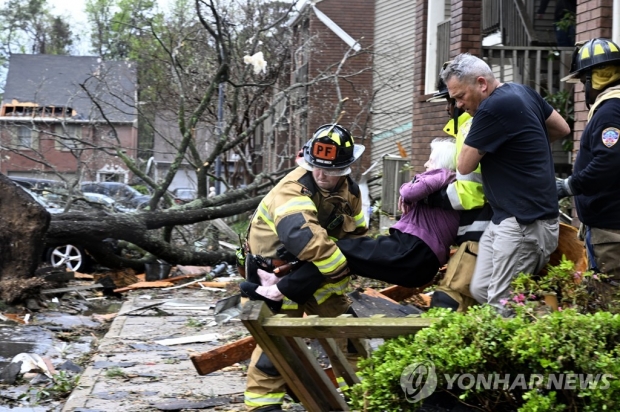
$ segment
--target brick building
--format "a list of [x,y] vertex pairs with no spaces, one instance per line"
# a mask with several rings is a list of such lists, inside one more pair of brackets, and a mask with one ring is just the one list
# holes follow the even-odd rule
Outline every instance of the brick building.
[[[313,83],[297,90],[290,101],[290,142],[298,149],[310,138],[313,131],[320,125],[333,122],[339,115],[339,100],[347,98],[342,109],[344,113],[339,123],[350,129],[357,143],[364,144],[367,148],[361,161],[355,165],[354,175],[366,169],[370,162],[370,128],[372,124],[370,106],[373,90],[373,57],[375,0],[322,0],[306,4],[298,16],[291,24],[294,34],[294,46],[292,52],[292,75],[291,82],[308,82]],[[313,79],[334,75],[338,75],[326,81],[313,81]]]
[[137,127],[136,90],[137,80],[135,63],[104,61],[97,57],[88,56],[32,55],[14,54],[10,58],[7,79],[0,114],[0,172],[6,175],[55,179],[81,178],[85,180],[129,182],[132,175],[115,151],[120,150],[129,157],[135,157],[137,153]]

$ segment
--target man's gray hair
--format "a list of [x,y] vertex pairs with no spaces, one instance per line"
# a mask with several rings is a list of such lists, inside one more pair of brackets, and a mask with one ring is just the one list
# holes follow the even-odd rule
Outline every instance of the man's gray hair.
[[489,81],[496,79],[491,69],[485,61],[468,53],[459,54],[442,72],[441,77],[446,84],[453,76],[460,82],[474,83],[478,77],[483,77]]

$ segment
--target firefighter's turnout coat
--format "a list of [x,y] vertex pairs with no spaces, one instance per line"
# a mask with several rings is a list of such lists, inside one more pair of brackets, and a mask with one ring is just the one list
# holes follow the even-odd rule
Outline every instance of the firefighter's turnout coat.
[[[363,213],[359,187],[348,175],[334,192],[327,192],[320,189],[315,183],[311,172],[299,167],[286,176],[267,194],[258,207],[252,219],[248,237],[248,244],[250,253],[268,258],[277,258],[276,250],[282,246],[300,260],[312,262],[325,277],[337,275],[347,268],[347,260],[335,243],[337,239],[366,234],[367,228]],[[333,294],[343,294],[350,278],[346,277],[334,283],[327,281],[314,295],[319,305]],[[293,303],[285,300],[283,309],[292,309]]]

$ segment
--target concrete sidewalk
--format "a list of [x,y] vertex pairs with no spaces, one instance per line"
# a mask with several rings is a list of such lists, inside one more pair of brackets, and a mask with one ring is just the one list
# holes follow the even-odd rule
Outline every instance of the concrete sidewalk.
[[[101,339],[92,361],[81,376],[79,383],[64,405],[62,412],[96,412],[177,410],[208,409],[230,411],[243,411],[243,393],[245,386],[245,367],[229,368],[200,377],[188,357],[194,352],[201,353],[248,335],[247,330],[236,317],[223,324],[216,324],[213,306],[220,299],[226,296],[225,291],[189,289],[164,291],[153,289],[131,292],[105,336]],[[166,345],[154,343],[158,340],[216,334],[211,342]],[[156,308],[130,312],[135,309],[161,302],[166,302]]]

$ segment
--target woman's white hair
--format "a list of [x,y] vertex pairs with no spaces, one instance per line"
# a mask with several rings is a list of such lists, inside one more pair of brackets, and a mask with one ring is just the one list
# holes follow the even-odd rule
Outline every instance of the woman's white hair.
[[455,171],[456,169],[456,141],[452,138],[436,138],[431,143],[431,154],[433,157],[433,161],[436,167],[448,169]]

